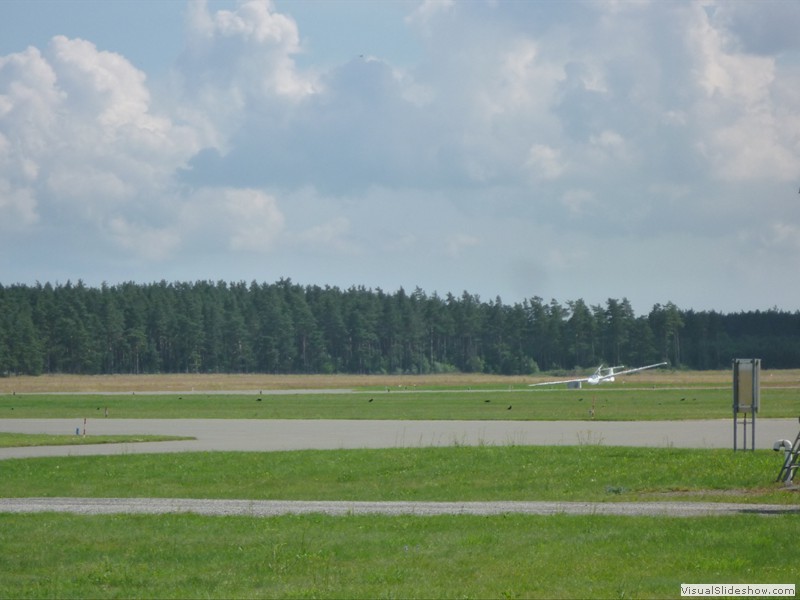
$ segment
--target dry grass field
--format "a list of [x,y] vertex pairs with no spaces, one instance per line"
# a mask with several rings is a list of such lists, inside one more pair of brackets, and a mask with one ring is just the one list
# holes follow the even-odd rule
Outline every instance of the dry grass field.
[[312,389],[349,389],[376,386],[402,387],[423,386],[464,387],[490,384],[521,385],[534,380],[523,377],[501,377],[478,374],[456,374],[413,376],[357,375],[280,375],[258,374],[159,374],[155,375],[102,375],[94,376],[60,375],[27,376],[0,378],[0,393],[107,392],[156,392],[275,390]]
[[[94,376],[60,375],[25,376],[0,378],[0,394],[23,393],[85,392],[160,392],[272,390],[309,389],[350,389],[368,387],[463,387],[482,386],[499,387],[518,386],[561,378],[543,374],[532,376],[499,376],[480,374],[399,375],[279,375],[257,374],[160,374],[156,375],[102,375]],[[631,384],[651,386],[729,386],[732,378],[730,370],[712,371],[677,371],[659,369],[633,375],[624,379]],[[762,370],[760,384],[764,387],[800,387],[800,369],[792,370]]]

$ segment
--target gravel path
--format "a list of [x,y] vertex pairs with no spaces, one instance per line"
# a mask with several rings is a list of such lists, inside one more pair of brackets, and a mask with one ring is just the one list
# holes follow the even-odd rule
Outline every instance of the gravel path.
[[750,514],[761,515],[800,514],[800,506],[694,502],[531,502],[509,501],[481,502],[366,502],[344,501],[306,501],[132,498],[1,498],[0,512],[14,513],[63,512],[87,515],[129,513],[142,514],[190,513],[218,516],[248,516],[265,517],[292,514],[360,515],[366,514],[432,516],[437,515],[490,515],[507,514],[552,515],[557,514],[690,517],[717,515]]

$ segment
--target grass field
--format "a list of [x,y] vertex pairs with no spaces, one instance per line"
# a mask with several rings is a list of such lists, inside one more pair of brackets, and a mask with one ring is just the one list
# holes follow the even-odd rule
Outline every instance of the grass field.
[[[619,383],[590,389],[576,390],[540,388],[511,389],[385,391],[301,394],[218,393],[116,394],[38,394],[0,395],[0,418],[103,418],[106,413],[113,418],[228,418],[251,419],[356,419],[503,420],[672,420],[730,418],[732,413],[731,390],[719,387],[630,387]],[[780,417],[793,418],[800,415],[800,388],[774,387],[762,389],[760,418]]]
[[708,449],[632,448],[585,445],[569,447],[505,446],[474,446],[253,453],[222,452],[151,455],[56,457],[0,461],[0,497],[146,497],[394,501],[479,501],[502,500],[600,501],[695,500],[753,502],[790,504],[800,502],[800,496],[775,481],[783,457],[771,451],[741,452]]
[[[267,518],[152,515],[83,516],[56,514],[0,515],[0,598],[63,598],[298,598],[660,598],[680,596],[680,583],[797,583],[794,555],[800,518],[796,515],[677,518],[658,517],[554,516],[329,517],[314,515]],[[782,458],[769,450],[734,454],[728,450],[618,448],[587,444],[571,447],[490,446],[253,453],[222,453],[39,458],[0,461],[0,496],[161,497],[352,500],[584,500],[588,501],[687,500],[797,504],[799,495],[774,482]],[[108,408],[110,418],[341,418],[414,419],[586,419],[593,403],[596,419],[668,419],[731,418],[730,373],[652,373],[639,374],[620,383],[577,390],[526,387],[535,379],[474,376],[409,377],[328,377],[190,376],[0,379],[0,417],[94,417]],[[762,373],[762,417],[796,417],[800,411],[800,371]],[[352,393],[267,395],[258,391],[348,388]]]
[[352,516],[348,517],[292,516],[263,519],[185,515],[92,517],[59,515],[0,515],[0,598],[675,598],[680,596],[680,583],[796,583],[796,562],[790,559],[796,548],[798,519],[786,516],[673,519],[666,518],[553,515],[546,517],[505,515],[488,517],[460,516],[414,517]]
[[[681,582],[796,583],[795,561],[786,560],[793,550],[800,518],[795,515],[680,518],[585,516],[364,516],[330,517],[315,515],[262,518],[183,515],[138,515],[90,516],[32,514],[0,516],[0,597],[57,598],[308,598],[662,598],[679,596]],[[437,500],[575,500],[612,501],[688,499],[796,504],[798,495],[771,481],[777,460],[772,452],[735,453],[721,450],[646,449],[579,446],[571,448],[487,446],[377,450],[306,451],[271,453],[217,453],[24,459],[0,462],[0,496],[173,497],[268,499]]]
[[[670,420],[730,418],[732,408],[731,375],[728,371],[696,372],[656,370],[639,373],[615,383],[569,390],[562,386],[530,388],[528,382],[553,378],[549,375],[533,378],[454,374],[422,376],[370,376],[168,375],[146,376],[56,376],[0,378],[0,418],[91,418],[107,414],[114,418],[374,419],[553,420]],[[763,371],[760,418],[800,416],[800,370]]]
[[[534,376],[501,376],[473,374],[405,375],[400,376],[380,375],[274,375],[252,374],[182,374],[148,375],[111,375],[89,376],[55,375],[0,377],[0,394],[30,393],[77,392],[164,392],[260,390],[323,389],[373,389],[390,388],[398,390],[404,388],[432,389],[451,388],[521,388],[533,383],[577,375],[584,376],[587,371],[576,373],[540,374]],[[730,389],[732,378],[731,371],[675,371],[664,368],[638,373],[624,379],[622,385],[643,386],[695,387],[714,386]],[[761,387],[789,387],[800,388],[800,369],[788,370],[761,370]]]

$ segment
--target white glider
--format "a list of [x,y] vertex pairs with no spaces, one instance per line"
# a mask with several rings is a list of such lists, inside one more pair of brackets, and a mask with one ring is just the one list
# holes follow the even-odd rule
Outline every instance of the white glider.
[[659,367],[669,364],[666,362],[663,362],[636,368],[619,371],[615,371],[615,369],[624,369],[624,366],[610,367],[605,367],[601,364],[594,373],[589,377],[565,380],[551,381],[532,384],[529,384],[530,387],[551,385],[566,384],[571,387],[578,387],[585,382],[594,385],[606,382],[613,382],[616,377],[626,375],[645,370]]

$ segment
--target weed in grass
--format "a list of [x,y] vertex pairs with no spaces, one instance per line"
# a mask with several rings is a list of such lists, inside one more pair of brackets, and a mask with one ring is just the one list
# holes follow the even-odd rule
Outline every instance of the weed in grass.
[[589,430],[586,431],[577,433],[577,439],[578,445],[583,446],[599,446],[603,444],[604,439],[602,435]]

